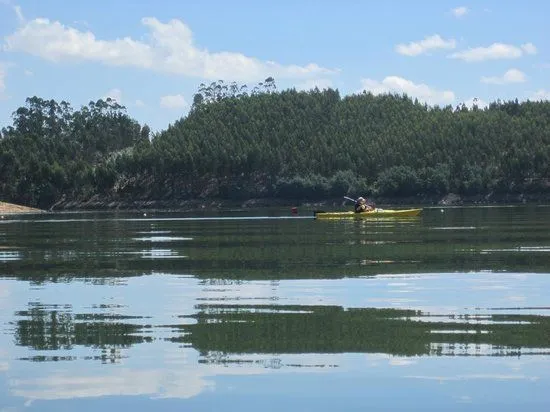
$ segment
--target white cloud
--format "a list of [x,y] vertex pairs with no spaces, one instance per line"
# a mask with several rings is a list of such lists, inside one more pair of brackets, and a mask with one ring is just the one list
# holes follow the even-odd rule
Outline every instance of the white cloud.
[[460,6],[451,10],[451,12],[455,17],[460,18],[466,15],[469,11],[469,9],[468,8],[464,6]]
[[[10,395],[23,398],[28,401],[35,400],[48,400],[71,399],[113,396],[146,396],[153,399],[189,399],[216,388],[216,377],[223,376],[260,376],[269,374],[270,370],[259,365],[264,364],[267,356],[258,356],[254,362],[245,362],[241,367],[228,367],[220,364],[208,363],[200,368],[195,367],[199,360],[194,355],[185,361],[184,356],[193,350],[185,350],[181,356],[168,351],[162,355],[170,357],[163,360],[160,355],[161,363],[159,367],[150,369],[132,369],[122,365],[104,374],[90,373],[87,368],[80,368],[70,365],[63,369],[55,371],[49,376],[34,376],[12,379],[8,382]],[[293,368],[295,373],[307,373],[299,369],[306,369],[308,374],[315,373],[309,368]],[[299,357],[301,361],[307,360],[307,355]],[[319,361],[319,354],[313,360],[312,356],[311,362]],[[321,359],[328,363],[328,359]],[[291,357],[291,361],[297,361]]]
[[541,101],[543,100],[550,101],[550,90],[540,89],[534,93],[530,99],[530,100]]
[[537,54],[537,49],[533,44],[529,42],[521,45],[522,50],[527,54],[532,55]]
[[45,18],[38,18],[24,24],[14,33],[5,37],[4,51],[22,51],[54,62],[69,61],[93,61],[115,66],[129,66],[215,80],[220,79],[240,81],[258,81],[270,76],[277,78],[304,78],[337,73],[337,71],[324,68],[312,63],[303,66],[295,65],[284,65],[271,61],[263,61],[240,53],[227,51],[211,52],[194,44],[192,33],[189,27],[180,20],[174,19],[164,23],[152,17],[142,18],[142,23],[149,31],[149,41],[145,42],[127,37],[110,40],[100,40],[90,31],[82,31]]
[[434,49],[454,49],[456,46],[456,42],[454,39],[444,40],[440,35],[436,34],[428,37],[418,42],[411,42],[407,44],[400,44],[395,47],[396,52],[403,55],[410,56],[416,56],[427,52]]
[[145,104],[142,100],[138,99],[134,103],[136,107],[144,107],[145,105]]
[[448,90],[442,91],[434,89],[425,84],[416,84],[409,80],[396,76],[386,76],[381,82],[370,79],[361,79],[362,86],[361,91],[369,91],[375,95],[391,93],[406,94],[412,98],[416,98],[420,101],[433,105],[437,105],[441,104],[445,105],[453,102],[455,98],[454,92]]
[[58,61],[70,59],[77,60],[90,60],[99,61],[113,65],[135,65],[141,67],[147,67],[152,64],[149,46],[136,42],[129,38],[119,39],[109,42],[96,40],[94,35],[90,32],[85,33],[72,28],[68,28],[58,22],[51,22],[47,19],[39,18],[31,21],[21,27],[13,34],[5,38],[4,49],[8,51],[22,51],[53,61]]
[[86,20],[74,20],[73,23],[74,24],[78,26],[78,25],[83,26],[89,29],[90,25]]
[[517,69],[510,69],[501,76],[482,77],[481,80],[482,83],[503,85],[503,84],[518,83],[522,83],[526,81],[526,77],[524,73]]
[[22,12],[22,10],[20,6],[16,5],[14,6],[13,7],[14,11],[17,17],[17,19],[19,23],[23,23],[25,22],[25,18]]
[[13,395],[23,397],[30,400],[47,400],[85,398],[115,395],[155,395],[161,398],[174,398],[187,399],[196,396],[206,389],[215,385],[204,376],[193,376],[187,371],[169,371],[156,369],[150,370],[133,370],[124,368],[119,370],[115,373],[103,376],[79,376],[75,373],[69,376],[67,372],[59,373],[53,376],[14,380],[11,390]]
[[466,50],[454,53],[448,57],[458,59],[468,62],[476,62],[488,60],[507,59],[513,59],[521,57],[524,54],[536,54],[537,50],[535,46],[531,43],[524,44],[519,47],[507,44],[499,43],[493,43],[491,46],[485,47],[470,48]]
[[536,381],[540,378],[536,376],[528,376],[520,374],[497,374],[499,373],[492,374],[486,373],[488,374],[469,374],[450,376],[438,376],[418,375],[414,375],[404,376],[407,378],[428,380],[449,381],[472,380],[474,379],[496,381],[495,380],[503,381],[501,380],[523,380]]
[[5,94],[6,85],[5,87],[6,70],[5,67],[0,63],[0,99],[5,99],[7,96]]
[[[249,377],[270,375],[272,370],[265,367],[271,359],[267,356],[250,356],[243,358],[231,356],[237,360],[244,359],[248,360],[238,367],[228,367],[221,364],[207,363],[198,368],[195,366],[199,363],[198,355],[189,355],[187,360],[183,359],[190,350],[186,349],[181,356],[168,351],[162,354],[167,357],[158,356],[161,362],[159,367],[147,369],[134,369],[122,365],[102,374],[91,372],[86,368],[70,365],[64,368],[53,371],[51,375],[34,375],[8,380],[10,395],[22,398],[26,401],[95,398],[110,396],[146,396],[151,399],[189,399],[216,389],[216,378],[223,376]],[[320,355],[312,356],[305,354],[298,358],[287,354],[288,361],[282,363],[299,362],[334,362],[333,358],[324,358]],[[320,370],[316,371],[311,368],[293,368],[293,373],[324,373]],[[253,362],[247,362],[252,358]]]
[[183,95],[179,94],[175,95],[170,95],[162,96],[160,99],[160,106],[166,108],[173,109],[186,108],[188,105]]
[[34,74],[31,70],[27,69],[25,69],[24,72],[25,75],[28,76],[33,76]]
[[9,0],[0,0],[0,5],[4,5],[12,9],[16,16],[17,20],[19,23],[23,23],[25,20],[22,10],[20,6],[13,3],[13,1]]
[[333,82],[329,79],[323,78],[320,78],[316,79],[310,79],[296,85],[296,89],[298,90],[307,91],[314,89],[316,87],[320,90],[328,89],[333,87]]
[[113,88],[107,92],[103,98],[104,99],[110,98],[114,100],[119,104],[122,104],[122,94],[121,90],[117,88]]

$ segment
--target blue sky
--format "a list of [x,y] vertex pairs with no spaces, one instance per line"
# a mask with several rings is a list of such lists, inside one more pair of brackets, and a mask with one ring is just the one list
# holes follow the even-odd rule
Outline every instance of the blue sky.
[[338,88],[343,95],[369,90],[375,93],[406,93],[432,105],[471,103],[475,97],[480,106],[497,99],[550,100],[550,30],[546,20],[550,13],[550,2],[543,0],[519,1],[462,1],[430,0],[417,1],[319,0],[235,0],[231,1],[217,0],[97,0],[88,2],[57,0],[0,0],[0,128],[11,124],[11,114],[30,96],[69,101],[75,109],[93,100],[110,96],[126,106],[131,116],[159,131],[186,114],[200,83],[218,80],[253,85],[269,76],[274,77],[278,88]]

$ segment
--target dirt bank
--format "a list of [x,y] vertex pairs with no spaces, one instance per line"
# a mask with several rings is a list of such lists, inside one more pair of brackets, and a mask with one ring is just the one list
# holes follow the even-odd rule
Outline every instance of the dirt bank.
[[9,214],[35,213],[44,213],[44,211],[39,209],[23,206],[4,202],[0,201],[0,215]]

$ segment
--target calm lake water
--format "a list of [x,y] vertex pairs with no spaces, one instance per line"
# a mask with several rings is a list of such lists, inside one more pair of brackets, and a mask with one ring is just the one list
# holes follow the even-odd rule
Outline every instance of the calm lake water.
[[154,410],[322,411],[383,410],[549,410],[550,400],[550,207],[530,205],[514,207],[427,208],[420,218],[405,219],[316,221],[307,209],[292,217],[289,210],[235,210],[212,214],[153,212],[95,213],[61,213],[27,216],[4,216],[0,221],[0,411],[41,411]]

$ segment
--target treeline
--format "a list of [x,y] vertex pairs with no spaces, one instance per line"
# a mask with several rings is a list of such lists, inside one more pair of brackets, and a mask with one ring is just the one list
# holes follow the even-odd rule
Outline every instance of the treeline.
[[94,101],[78,110],[73,110],[69,103],[32,97],[26,100],[26,106],[18,108],[13,114],[13,125],[2,129],[0,143],[0,198],[5,201],[47,208],[63,197],[70,199],[81,199],[112,189],[117,177],[114,167],[116,157],[121,155],[123,149],[138,147],[141,141],[149,144],[149,126],[141,126],[127,115],[124,108],[111,99]]
[[0,195],[4,200],[45,207],[65,196],[69,199],[85,199],[98,194],[120,200],[176,200],[201,198],[240,199],[267,197],[310,200],[347,195],[398,197],[448,194],[473,195],[550,192],[550,102],[493,101],[486,109],[465,106],[429,107],[405,96],[361,94],[342,97],[337,90],[278,91],[271,77],[248,92],[245,86],[220,81],[200,86],[189,114],[150,138],[148,126],[141,126],[113,101],[99,101],[74,112],[68,104],[34,98],[15,112],[13,126],[3,130],[0,142]]

